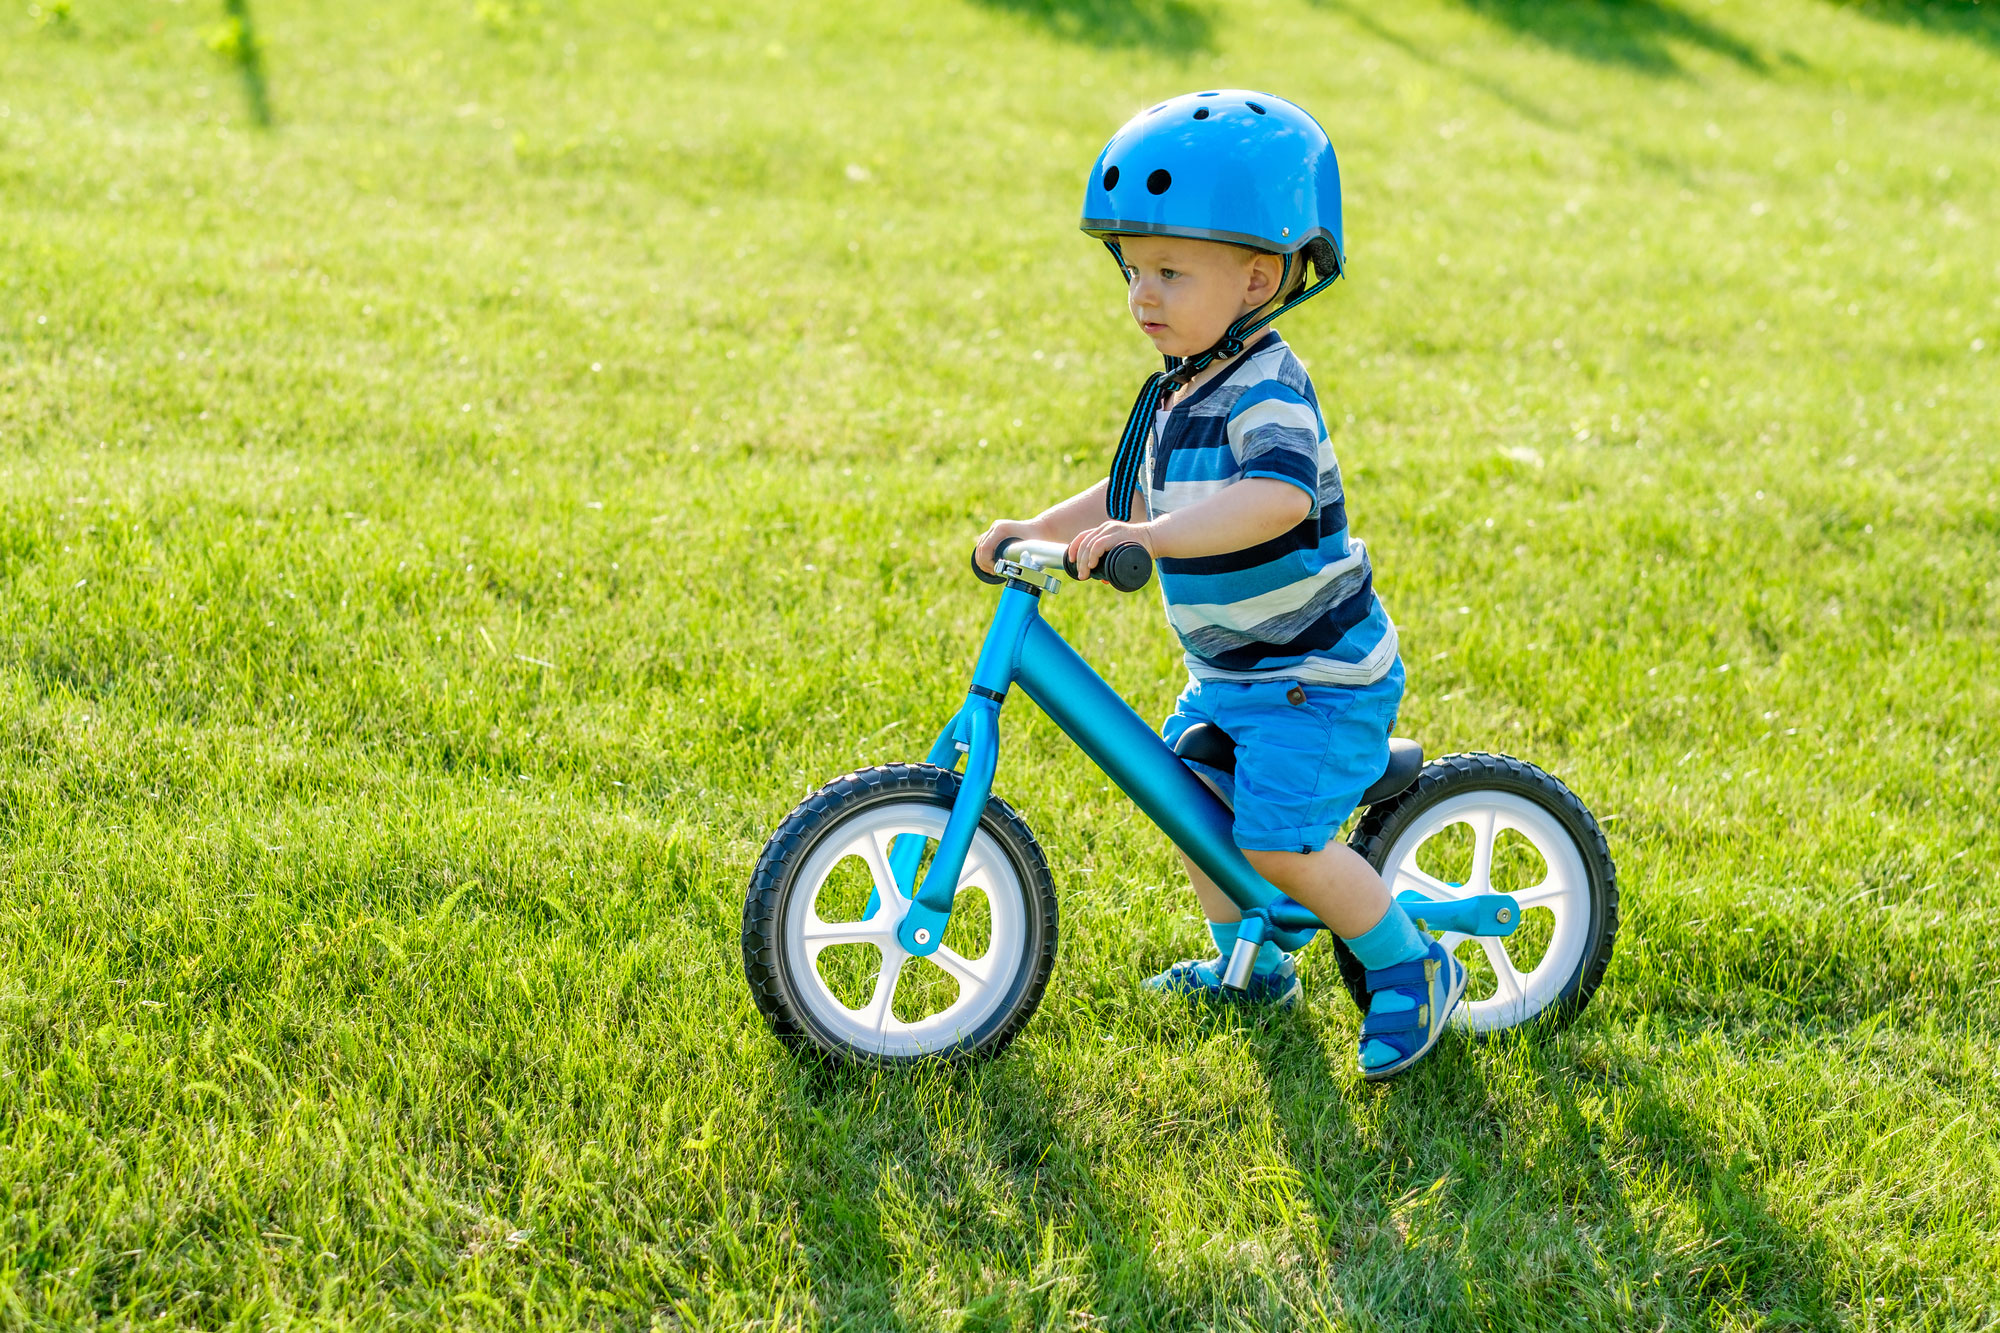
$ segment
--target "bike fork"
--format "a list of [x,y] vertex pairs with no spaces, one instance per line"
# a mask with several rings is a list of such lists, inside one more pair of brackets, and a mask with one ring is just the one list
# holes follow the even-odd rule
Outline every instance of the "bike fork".
[[[890,868],[900,890],[909,900],[909,908],[897,931],[898,944],[912,956],[928,956],[941,945],[964,864],[991,792],[999,751],[998,716],[1018,664],[1022,640],[1038,611],[1038,594],[1017,583],[1007,587],[979,657],[965,702],[934,744],[926,762],[941,768],[955,769],[959,753],[966,756],[965,771],[950,814],[922,882],[912,891],[925,840],[903,834],[890,849]],[[879,894],[872,894],[864,916],[871,916],[879,904]]]

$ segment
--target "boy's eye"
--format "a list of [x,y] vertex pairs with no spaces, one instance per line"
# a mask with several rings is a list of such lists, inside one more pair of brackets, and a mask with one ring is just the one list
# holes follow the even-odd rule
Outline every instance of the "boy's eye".
[[1162,279],[1170,279],[1179,276],[1177,271],[1169,268],[1164,268],[1160,271]]

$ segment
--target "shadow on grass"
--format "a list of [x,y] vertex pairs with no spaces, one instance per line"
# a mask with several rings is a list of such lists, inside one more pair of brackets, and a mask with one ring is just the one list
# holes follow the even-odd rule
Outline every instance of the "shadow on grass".
[[1502,26],[1576,56],[1653,75],[1677,75],[1684,71],[1672,48],[1677,44],[1697,47],[1733,61],[1747,69],[1762,72],[1768,68],[1764,57],[1753,47],[1717,25],[1694,16],[1666,0],[1459,0],[1466,8]]
[[1034,1057],[1019,1049],[987,1066],[874,1072],[801,1063],[781,1107],[781,1137],[789,1162],[787,1196],[797,1201],[797,1242],[810,1277],[814,1305],[831,1328],[895,1329],[929,1322],[939,1311],[902,1312],[911,1305],[941,1299],[964,1328],[1070,1327],[1081,1310],[1094,1327],[1153,1328],[1175,1313],[1164,1283],[1151,1269],[1149,1237],[1128,1227],[1096,1184],[1089,1145],[1074,1136],[1048,1096]]
[[[1462,61],[1428,48],[1385,23],[1365,4],[1343,0],[1310,0],[1318,8],[1342,15],[1356,28],[1395,48],[1420,65],[1477,90],[1538,127],[1562,133],[1587,135],[1619,148],[1650,170],[1670,178],[1685,188],[1695,184],[1685,164],[1644,145],[1625,141],[1616,123],[1599,120],[1583,123],[1557,114],[1486,71],[1476,53]],[[1797,58],[1787,53],[1780,58],[1785,64],[1797,64]],[[1486,7],[1486,0],[1464,0],[1476,8]]]
[[[1241,1027],[1241,1037],[1264,1072],[1277,1144],[1319,1243],[1283,1287],[1304,1281],[1325,1305],[1373,1325],[1422,1328],[1670,1326],[1742,1319],[1771,1330],[1837,1327],[1839,1311],[1827,1288],[1832,1257],[1766,1206],[1762,1164],[1729,1147],[1656,1064],[1615,1055],[1606,1044],[1527,1036],[1478,1046],[1454,1037],[1419,1069],[1381,1090],[1357,1091],[1344,1068],[1352,1027],[1275,1020]],[[874,1072],[800,1065],[772,1109],[790,1209],[787,1225],[817,1313],[828,1328],[902,1329],[948,1318],[967,1328],[1061,1327],[1192,1328],[1224,1309],[1268,1325],[1311,1314],[1252,1271],[1193,1292],[1156,1267],[1157,1244],[1145,1205],[1099,1185],[1108,1161],[1131,1146],[1103,1138],[1116,1127],[1066,1108],[1059,1069],[1018,1048],[996,1063],[970,1068]]]
[[2000,4],[1992,0],[1830,0],[1834,5],[1878,21],[1914,28],[1939,35],[1972,39],[2000,50]]
[[1627,1171],[1605,1159],[1606,1146],[1578,1103],[1577,1091],[1617,1095],[1625,1105],[1626,1136],[1614,1147],[1661,1177],[1690,1216],[1699,1241],[1675,1248],[1692,1259],[1680,1277],[1680,1297],[1689,1311],[1711,1310],[1718,1302],[1757,1312],[1761,1328],[1828,1328],[1839,1324],[1824,1281],[1832,1261],[1815,1238],[1798,1233],[1772,1214],[1760,1198],[1757,1163],[1739,1152],[1724,1154],[1701,1124],[1688,1120],[1663,1085],[1658,1067],[1614,1059],[1594,1068],[1566,1068],[1551,1057],[1545,1040],[1527,1049],[1539,1092],[1553,1108],[1561,1136],[1587,1168],[1577,1186],[1592,1190],[1608,1210],[1624,1208]]
[[[1341,1170],[1327,1153],[1328,1123],[1349,1097],[1309,1027],[1284,1023],[1252,1036],[1268,1080],[1282,1148],[1307,1188],[1326,1244],[1334,1253],[1375,1248],[1394,1235],[1400,1247],[1428,1247],[1447,1236],[1450,1262],[1403,1274],[1404,1281],[1362,1296],[1374,1318],[1432,1327],[1652,1326],[1713,1320],[1723,1311],[1753,1316],[1757,1327],[1783,1329],[1839,1326],[1824,1280],[1832,1261],[1819,1244],[1773,1216],[1759,1196],[1758,1165],[1741,1154],[1723,1154],[1702,1125],[1684,1116],[1653,1066],[1624,1061],[1566,1063],[1550,1036],[1507,1039],[1483,1048],[1456,1037],[1381,1095],[1399,1099],[1384,1127],[1384,1185],[1400,1160],[1409,1190],[1394,1200],[1384,1188],[1372,1218],[1325,1182]],[[1465,1099],[1480,1083],[1479,1062],[1518,1059],[1505,1100],[1547,1110],[1526,1126]],[[1694,1237],[1664,1233],[1659,1213],[1633,1214],[1633,1176],[1641,1173],[1676,1205],[1672,1214]],[[1603,1115],[1594,1119],[1583,1107],[1616,1098],[1623,1134],[1608,1138]]]
[[1012,13],[1060,38],[1100,48],[1145,48],[1169,55],[1186,57],[1213,45],[1215,21],[1207,10],[1188,0],[974,0],[985,8]]
[[1520,94],[1507,84],[1475,69],[1445,60],[1383,23],[1365,3],[1348,4],[1343,0],[1312,0],[1316,7],[1338,13],[1374,38],[1394,47],[1422,65],[1459,80],[1478,89],[1531,122],[1548,129],[1567,130],[1573,128],[1559,121],[1543,107]]

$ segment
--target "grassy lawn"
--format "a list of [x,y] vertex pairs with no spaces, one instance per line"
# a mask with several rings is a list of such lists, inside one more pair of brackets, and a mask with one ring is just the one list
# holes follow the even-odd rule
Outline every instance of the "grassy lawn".
[[[209,44],[222,6],[178,0],[9,0],[0,27],[0,1327],[1257,1328],[2000,1328],[2000,775],[2000,9],[1992,3],[1652,0],[918,0],[665,7],[622,0],[256,1],[275,127],[252,129],[237,72]],[[1083,170],[1133,109],[1202,85],[1271,88],[1320,115],[1346,170],[1351,278],[1284,322],[1315,376],[1411,676],[1401,728],[1431,750],[1504,749],[1558,772],[1607,822],[1626,914],[1606,986],[1569,1031],[1447,1045],[1405,1080],[1368,1088],[1351,1071],[1356,1022],[1329,956],[1306,954],[1307,1011],[1266,1025],[1160,1004],[1136,982],[1206,943],[1165,843],[1024,699],[1012,702],[998,790],[1024,811],[1055,866],[1064,931],[1050,995],[1018,1044],[983,1068],[819,1073],[770,1038],[745,991],[737,940],[744,884],[764,836],[805,792],[853,766],[919,756],[959,698],[994,596],[963,568],[975,533],[1098,477],[1148,359],[1103,250],[1074,230]],[[1089,587],[1057,598],[1050,618],[1149,717],[1165,713],[1181,675],[1156,599]]]

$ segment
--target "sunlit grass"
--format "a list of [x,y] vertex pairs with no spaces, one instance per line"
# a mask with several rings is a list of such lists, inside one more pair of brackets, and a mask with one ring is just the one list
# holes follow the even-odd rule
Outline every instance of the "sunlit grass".
[[[523,3],[255,5],[274,128],[249,127],[239,69],[210,46],[221,6],[49,0],[0,14],[0,1101],[0,1321],[12,1325],[972,1328],[1991,1327],[2000,1320],[1993,955],[2000,655],[1999,19],[1988,4],[1047,3],[678,7]],[[1138,980],[1207,944],[1163,842],[1024,700],[1008,704],[998,789],[1037,830],[1062,898],[1062,947],[1048,998],[1020,1042],[990,1067],[886,1075],[820,1071],[785,1054],[750,1007],[736,946],[743,888],[764,836],[811,787],[859,765],[920,756],[962,691],[993,594],[964,573],[976,531],[1094,480],[1147,363],[1103,251],[1073,230],[1081,171],[1123,117],[1169,93],[1220,84],[1294,95],[1329,125],[1347,172],[1351,277],[1285,323],[1315,376],[1412,681],[1400,728],[1430,750],[1503,749],[1558,773],[1607,821],[1626,909],[1617,962],[1573,1031],[1447,1044],[1411,1077],[1377,1090],[1353,1076],[1354,1016],[1327,957],[1306,955],[1307,1011],[1268,1023],[1162,1005]],[[1167,711],[1181,675],[1155,599],[1083,588],[1055,598],[1049,617],[1148,716]],[[824,954],[851,1004],[867,1001],[879,951]],[[991,934],[977,897],[947,939],[970,954]],[[850,876],[824,908],[859,914],[866,887]]]

